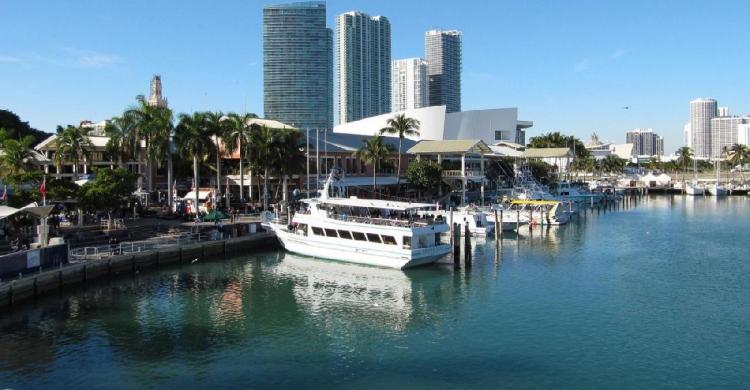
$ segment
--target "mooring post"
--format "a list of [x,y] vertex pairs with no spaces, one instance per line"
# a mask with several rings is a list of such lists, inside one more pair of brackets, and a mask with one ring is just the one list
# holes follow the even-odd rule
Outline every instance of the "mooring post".
[[472,257],[471,250],[471,245],[470,236],[471,236],[469,228],[469,223],[468,220],[465,224],[464,250],[465,256],[465,266],[470,268],[471,264],[471,255]]
[[453,224],[453,255],[455,264],[460,264],[460,231],[461,229],[460,224]]
[[450,243],[452,247],[454,244],[454,233],[455,227],[453,221],[453,210],[452,206],[449,210],[449,215],[450,235]]
[[503,234],[503,226],[504,220],[503,215],[503,211],[501,208],[500,213],[500,236],[502,240]]
[[497,210],[494,210],[495,226],[495,239],[498,240],[499,240],[501,228],[502,226],[502,221],[500,220],[498,220],[498,214]]
[[516,232],[518,232],[520,227],[520,209],[517,209],[516,227]]

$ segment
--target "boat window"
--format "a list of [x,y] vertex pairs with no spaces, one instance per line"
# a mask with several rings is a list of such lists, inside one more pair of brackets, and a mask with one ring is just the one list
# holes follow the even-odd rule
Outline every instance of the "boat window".
[[393,236],[383,235],[381,236],[384,244],[391,245],[397,245],[395,238]]
[[367,241],[367,240],[364,233],[356,232],[352,232],[354,240],[363,241]]
[[367,240],[371,242],[377,243],[381,243],[380,235],[372,233],[367,233]]
[[323,232],[322,228],[318,227],[313,227],[311,228],[314,235],[318,235],[322,236],[323,234]]
[[350,232],[345,230],[338,230],[338,233],[341,238],[351,240],[352,238],[352,236]]
[[437,246],[442,244],[440,240],[441,233],[435,233],[435,245]]
[[297,230],[297,232],[301,232],[301,234],[306,235],[307,235],[307,225],[305,224],[298,224],[296,228]]
[[329,237],[334,237],[334,238],[338,237],[338,236],[335,229],[325,229],[326,236]]
[[410,249],[411,247],[411,237],[409,236],[404,236],[403,239],[403,248],[406,249]]

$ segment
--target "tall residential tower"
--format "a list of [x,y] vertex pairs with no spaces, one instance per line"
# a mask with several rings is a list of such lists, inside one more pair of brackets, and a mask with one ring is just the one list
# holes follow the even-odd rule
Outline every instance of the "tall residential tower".
[[333,128],[332,36],[332,31],[326,27],[326,7],[323,1],[309,1],[265,6],[263,12],[263,63],[264,85],[264,114],[266,118],[275,120],[301,128]]
[[377,115],[391,111],[391,35],[390,24],[387,18],[382,16],[371,17],[364,13],[353,11],[338,15],[336,25],[336,49],[338,101],[337,106],[338,123],[345,123]]
[[430,106],[446,105],[446,109],[448,113],[461,111],[461,101],[462,35],[460,31],[454,30],[447,31],[443,30],[430,30],[425,33],[425,58],[428,64],[429,84],[429,102]]
[[711,120],[717,116],[717,101],[709,98],[701,98],[690,101],[690,129],[692,137],[692,147],[694,156],[699,159],[709,159],[712,155],[711,146],[712,142],[711,133]]
[[391,97],[392,111],[397,112],[425,107],[429,106],[427,62],[419,58],[409,58],[405,59],[394,60],[392,64],[392,90]]

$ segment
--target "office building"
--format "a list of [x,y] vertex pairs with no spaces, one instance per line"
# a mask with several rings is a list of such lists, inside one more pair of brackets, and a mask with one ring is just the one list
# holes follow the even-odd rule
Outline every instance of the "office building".
[[738,124],[737,129],[738,132],[737,143],[746,146],[750,146],[750,123],[745,123],[741,124]]
[[428,64],[429,90],[429,106],[436,106],[445,105],[448,113],[461,112],[461,80],[462,58],[462,35],[461,31],[430,30],[425,33],[425,59]]
[[722,117],[728,117],[729,115],[729,108],[727,107],[718,107],[717,110],[717,116]]
[[428,92],[428,77],[427,62],[419,58],[408,58],[393,61],[391,74],[392,78],[392,93],[391,97],[392,111],[401,111],[426,107],[429,105]]
[[636,156],[645,156],[652,157],[661,156],[664,154],[663,137],[659,136],[658,134],[654,133],[652,129],[636,129],[626,132],[626,143],[633,144],[633,149],[632,153]]
[[353,11],[338,15],[336,25],[336,75],[338,95],[337,110],[338,123],[345,123],[391,111],[391,37],[390,24],[387,18],[382,16],[371,17],[364,13]]
[[263,34],[264,114],[265,118],[290,124],[298,128],[333,128],[332,31],[326,27],[326,7],[323,1],[311,1],[265,6],[263,12]]
[[692,146],[694,157],[698,159],[707,159],[712,156],[711,149],[712,140],[711,135],[711,120],[717,116],[717,101],[710,98],[701,98],[690,101],[690,128],[692,136]]
[[690,121],[683,126],[683,145],[688,147],[692,149],[692,131],[690,123]]

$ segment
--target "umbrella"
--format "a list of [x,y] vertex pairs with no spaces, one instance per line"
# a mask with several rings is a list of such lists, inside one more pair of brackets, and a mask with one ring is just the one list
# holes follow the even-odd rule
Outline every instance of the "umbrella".
[[217,221],[226,218],[226,215],[220,211],[216,210],[214,210],[203,218],[204,221]]

